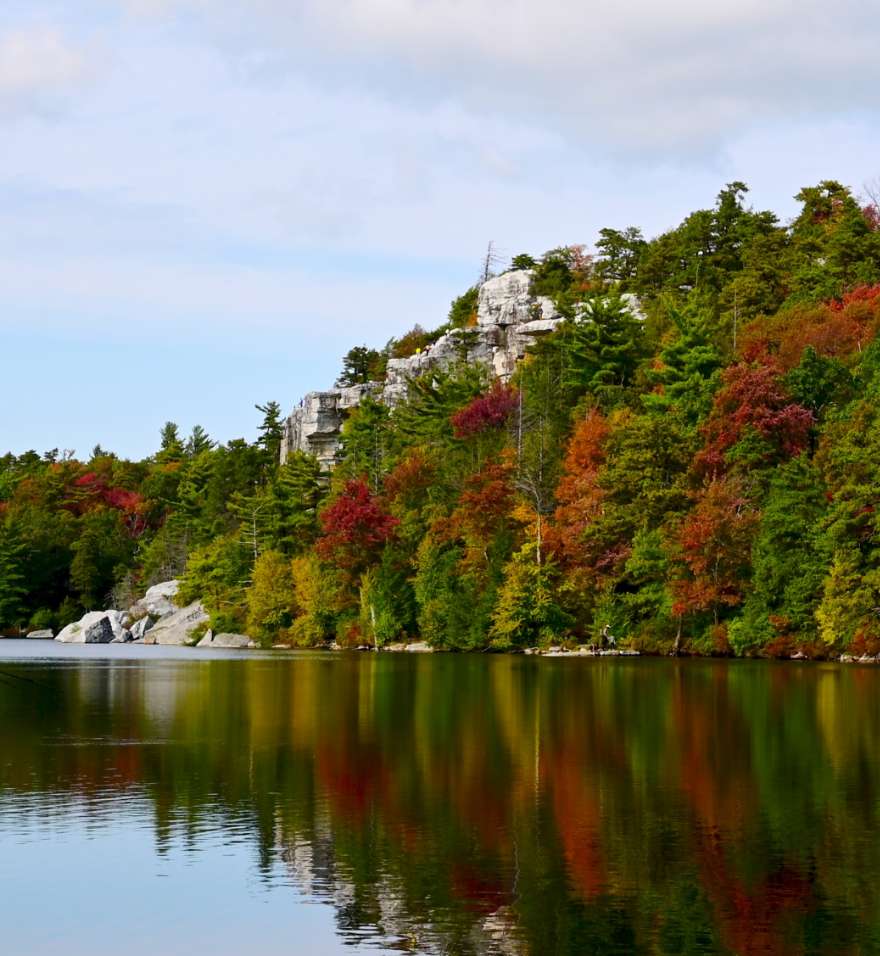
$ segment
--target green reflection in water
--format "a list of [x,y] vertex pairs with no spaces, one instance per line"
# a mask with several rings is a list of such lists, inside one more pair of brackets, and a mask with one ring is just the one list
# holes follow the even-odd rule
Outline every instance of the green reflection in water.
[[253,842],[266,878],[280,864],[304,892],[335,904],[339,934],[413,951],[542,953],[833,953],[877,951],[880,941],[878,816],[880,673],[868,668],[713,661],[558,661],[508,657],[303,654],[282,660],[140,661],[5,664],[0,687],[0,789],[57,807],[74,803],[97,821],[118,800],[148,800],[160,853],[177,837],[198,849],[219,837]]

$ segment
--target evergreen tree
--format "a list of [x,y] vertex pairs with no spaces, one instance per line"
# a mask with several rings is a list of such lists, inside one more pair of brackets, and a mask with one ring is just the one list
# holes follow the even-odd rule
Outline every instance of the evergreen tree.
[[325,491],[319,464],[315,458],[298,451],[291,455],[278,471],[270,490],[271,501],[268,510],[268,537],[272,547],[287,555],[300,554],[313,544],[318,532],[318,510]]
[[178,426],[169,420],[163,427],[161,431],[161,437],[160,450],[156,457],[158,461],[164,464],[176,462],[180,461],[184,456],[184,447],[179,434]]
[[0,627],[10,627],[21,623],[24,610],[24,597],[27,591],[22,572],[22,560],[24,552],[24,546],[15,530],[8,522],[0,523]]
[[574,323],[567,345],[570,361],[568,372],[569,382],[579,391],[589,391],[602,401],[612,403],[620,397],[622,391],[632,384],[635,372],[644,350],[642,325],[626,301],[617,293],[589,297],[583,304]]
[[381,354],[375,350],[364,345],[354,347],[344,356],[342,370],[335,384],[340,387],[349,387],[367,383],[381,377]]
[[258,444],[264,449],[269,468],[279,461],[281,444],[283,439],[284,425],[280,406],[278,402],[271,401],[263,405],[255,405],[256,409],[263,414],[263,420],[259,427]]
[[203,427],[197,424],[193,428],[191,434],[187,440],[185,450],[188,457],[194,458],[205,452],[209,451],[215,447],[215,442],[211,440],[208,434]]

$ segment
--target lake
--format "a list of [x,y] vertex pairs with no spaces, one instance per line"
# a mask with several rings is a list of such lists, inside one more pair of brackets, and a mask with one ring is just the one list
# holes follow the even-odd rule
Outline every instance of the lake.
[[78,647],[0,640],[0,899],[4,953],[74,956],[254,952],[261,956],[345,953],[863,953],[880,951],[880,671],[862,666],[720,661],[540,659],[518,656],[220,652],[131,647]]

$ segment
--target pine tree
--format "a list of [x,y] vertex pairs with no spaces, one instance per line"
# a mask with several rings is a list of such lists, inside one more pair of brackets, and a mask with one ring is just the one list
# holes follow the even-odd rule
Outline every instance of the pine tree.
[[582,305],[573,326],[567,347],[570,363],[568,370],[569,383],[580,391],[587,391],[606,401],[614,401],[626,387],[632,383],[635,371],[643,353],[643,332],[640,321],[632,312],[627,302],[617,293],[589,297]]
[[160,450],[155,459],[161,463],[169,463],[178,462],[184,458],[184,446],[179,434],[178,426],[173,422],[167,421],[161,431],[161,439]]
[[287,555],[299,554],[313,544],[318,532],[318,509],[324,493],[324,487],[319,464],[315,458],[297,450],[292,454],[278,471],[270,490],[271,503],[267,515],[267,531],[272,547]]
[[208,434],[203,427],[197,424],[194,427],[186,443],[186,453],[188,457],[194,458],[201,454],[214,448],[216,444],[210,438]]
[[284,426],[281,408],[278,402],[270,401],[263,405],[255,405],[256,409],[264,414],[263,420],[259,428],[258,443],[265,451],[270,467],[279,460]]

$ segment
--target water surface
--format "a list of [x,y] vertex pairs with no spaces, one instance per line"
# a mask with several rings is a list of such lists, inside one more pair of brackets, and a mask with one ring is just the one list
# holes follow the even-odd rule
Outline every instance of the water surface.
[[285,656],[133,647],[93,648],[1,641],[0,650],[0,897],[4,953],[44,954],[275,953],[880,953],[880,764],[880,671],[865,667],[785,663],[294,653]]

